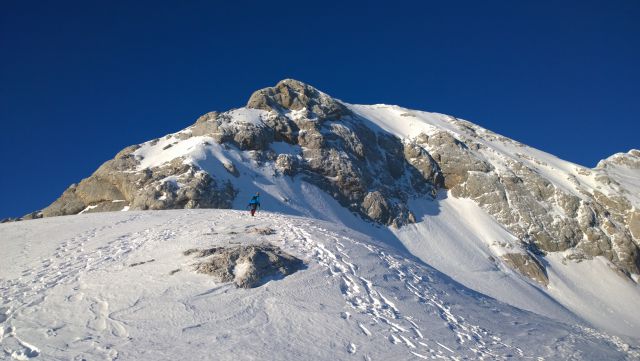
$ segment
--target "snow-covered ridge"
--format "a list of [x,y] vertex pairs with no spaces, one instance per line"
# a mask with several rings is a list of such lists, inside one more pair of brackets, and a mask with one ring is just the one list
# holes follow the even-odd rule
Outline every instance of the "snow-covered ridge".
[[[572,249],[572,256],[582,257],[586,254],[595,255],[591,245],[598,238],[618,239],[611,246],[614,256],[608,258],[616,263],[629,258],[624,267],[633,279],[637,278],[639,261],[640,223],[640,152],[633,150],[628,153],[620,153],[602,162],[595,169],[588,169],[512,140],[469,122],[450,116],[412,110],[396,106],[382,105],[348,105],[354,112],[406,141],[420,143],[420,139],[436,136],[444,130],[466,146],[471,157],[487,164],[489,177],[468,177],[465,184],[455,184],[452,188],[456,195],[473,198],[521,239],[532,239],[542,249],[548,251]],[[593,215],[603,211],[599,207],[605,208],[616,216],[594,222]],[[487,200],[487,191],[502,192],[504,200]],[[616,232],[613,227],[597,228],[593,224],[609,222],[626,231]],[[517,183],[525,181],[525,189],[516,189],[510,192],[508,183]],[[557,229],[544,235],[532,233],[532,228]],[[438,153],[438,149],[422,141],[421,146],[431,153]],[[533,213],[536,220],[527,220],[530,208],[540,208]],[[565,227],[569,228],[573,234],[561,241]],[[470,181],[485,183],[470,190]],[[533,189],[527,201],[523,196],[527,191]],[[511,201],[515,195],[520,201]],[[517,213],[515,218],[509,213]]]
[[603,185],[597,182],[595,174],[589,169],[574,163],[560,159],[553,155],[528,146],[493,132],[470,122],[448,115],[413,110],[392,105],[378,104],[376,105],[349,105],[350,109],[372,121],[382,128],[403,139],[413,139],[421,134],[432,135],[444,130],[450,133],[459,140],[470,141],[485,146],[478,151],[495,166],[504,169],[509,169],[504,160],[510,160],[523,163],[535,170],[548,179],[556,186],[582,197],[581,188],[590,191]]

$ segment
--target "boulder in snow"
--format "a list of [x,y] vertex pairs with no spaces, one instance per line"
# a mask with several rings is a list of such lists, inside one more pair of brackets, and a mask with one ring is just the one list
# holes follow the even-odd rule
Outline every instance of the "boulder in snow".
[[304,264],[302,260],[284,252],[279,247],[269,244],[229,247],[217,247],[201,250],[194,249],[185,251],[185,255],[195,254],[199,258],[207,258],[196,266],[196,271],[214,276],[221,282],[232,282],[239,288],[251,288],[258,287],[270,278],[280,278],[291,274],[302,268]]

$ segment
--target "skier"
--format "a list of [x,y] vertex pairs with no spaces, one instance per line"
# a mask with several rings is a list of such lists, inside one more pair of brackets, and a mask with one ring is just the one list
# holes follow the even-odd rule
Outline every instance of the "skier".
[[250,210],[250,212],[251,216],[255,216],[255,213],[258,207],[259,209],[260,205],[260,197],[259,199],[260,194],[258,191],[251,199],[249,202],[248,207]]

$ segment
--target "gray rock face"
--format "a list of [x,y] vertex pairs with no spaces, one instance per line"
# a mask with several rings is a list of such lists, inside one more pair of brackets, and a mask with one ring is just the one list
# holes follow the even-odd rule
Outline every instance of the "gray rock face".
[[307,119],[334,119],[339,118],[350,113],[346,107],[336,100],[312,87],[296,80],[290,79],[286,79],[279,82],[276,86],[259,90],[252,94],[247,104],[247,108],[260,109],[280,113],[284,111],[294,111],[303,110]]
[[280,154],[277,158],[275,163],[276,169],[280,171],[283,175],[293,176],[297,174],[298,172],[299,163],[298,158],[290,154]]
[[451,189],[460,184],[465,182],[472,172],[477,172],[486,173],[492,170],[492,166],[476,156],[469,150],[466,144],[456,139],[448,132],[442,131],[430,136],[423,134],[420,138],[424,147],[429,149],[430,154],[442,171],[444,178],[445,187]]
[[302,151],[301,159],[287,154],[279,154],[275,163],[278,170],[286,175],[303,174],[306,180],[326,190],[345,206],[367,218],[379,223],[398,226],[415,221],[414,217],[406,205],[410,194],[432,194],[443,184],[441,171],[429,154],[418,149],[412,150],[416,153],[410,162],[405,156],[405,151],[410,152],[401,140],[384,132],[375,132],[368,122],[349,111],[345,105],[312,87],[297,81],[289,79],[280,82],[275,87],[259,90],[251,96],[246,108],[261,109],[271,112],[265,123],[273,132],[273,139],[282,140],[301,147]]
[[386,201],[383,195],[378,190],[373,192],[369,192],[365,197],[362,205],[364,210],[369,218],[376,220],[383,220],[389,218],[389,206]]
[[126,207],[133,210],[191,208],[230,208],[237,192],[230,183],[218,183],[212,176],[192,165],[184,164],[181,158],[175,159],[165,166],[145,169],[137,172],[136,167],[139,163],[131,154],[137,148],[128,148],[118,154],[116,158],[105,163],[91,176],[69,187],[60,198],[42,211],[44,217],[76,214],[81,212],[120,211]]
[[626,153],[619,153],[599,162],[596,168],[604,169],[608,168],[612,166],[620,166],[625,167],[631,169],[640,169],[640,150],[633,149]]
[[88,206],[84,203],[76,193],[77,185],[73,183],[59,198],[46,208],[42,210],[43,217],[47,217],[56,216],[76,214],[80,212]]
[[509,253],[502,256],[503,261],[512,268],[518,271],[522,274],[544,286],[547,286],[549,282],[545,267],[532,255],[523,253]]
[[444,187],[444,177],[439,165],[426,150],[415,142],[409,142],[404,144],[404,157],[420,174],[422,176],[417,178],[413,181],[420,183],[425,179],[434,185],[434,190],[438,188]]
[[191,134],[194,136],[205,135],[213,137],[219,143],[229,143],[234,145],[243,150],[254,150],[261,151],[266,150],[268,146],[274,139],[274,133],[273,129],[265,125],[258,125],[250,123],[234,121],[232,114],[228,112],[222,113],[212,112],[201,116],[191,128]]
[[265,279],[285,277],[304,267],[304,262],[296,257],[286,253],[276,246],[268,244],[256,245],[229,247],[217,247],[201,250],[191,250],[185,251],[185,255],[195,254],[198,258],[207,258],[196,265],[196,272],[212,275],[221,282],[232,282],[239,288],[252,288],[260,286]]
[[[595,256],[604,256],[626,273],[640,273],[640,241],[638,237],[637,212],[626,195],[615,186],[615,181],[603,182],[602,179],[611,179],[606,172],[596,177],[603,185],[609,185],[611,190],[618,191],[607,195],[597,190],[592,191],[579,187],[580,194],[576,195],[554,184],[525,162],[530,159],[536,165],[547,166],[543,162],[523,157],[524,161],[505,159],[501,161],[501,170],[497,168],[484,158],[484,153],[475,141],[484,139],[499,140],[506,143],[516,143],[511,140],[490,133],[480,136],[468,122],[460,121],[456,124],[470,136],[464,142],[444,131],[431,136],[421,135],[414,142],[428,152],[442,170],[445,187],[451,190],[452,196],[472,199],[520,239],[529,248],[544,252],[551,252],[571,250],[573,258],[591,258]],[[540,263],[517,256],[510,256],[503,260],[522,273],[544,284],[543,267]],[[635,162],[639,152],[631,152],[600,163],[599,168],[608,168],[613,164],[633,168],[640,164]]]

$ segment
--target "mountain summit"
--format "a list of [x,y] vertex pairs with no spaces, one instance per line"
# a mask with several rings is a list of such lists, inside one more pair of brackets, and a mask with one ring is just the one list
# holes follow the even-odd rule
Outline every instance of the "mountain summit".
[[[360,230],[377,229],[412,254],[475,289],[530,310],[536,306],[496,291],[497,279],[480,279],[471,267],[494,267],[508,273],[511,268],[526,278],[527,286],[557,298],[552,278],[559,274],[553,263],[601,259],[627,287],[637,293],[640,268],[640,150],[614,155],[590,169],[563,160],[453,116],[417,111],[389,105],[355,105],[342,102],[298,80],[286,79],[273,86],[253,92],[244,108],[204,114],[192,125],[176,133],[125,148],[86,179],[70,186],[52,205],[23,218],[35,218],[108,211],[210,208],[244,208],[251,194],[262,191],[266,209],[343,224]],[[604,327],[625,318],[628,324],[623,334],[640,327],[638,315],[629,318],[623,309],[612,319],[569,304],[583,293],[573,290],[572,297],[558,298],[565,307]],[[456,252],[460,268],[438,254],[445,248]],[[433,238],[449,240],[443,244],[433,243]]]
[[128,147],[104,164],[91,176],[69,187],[59,199],[39,213],[45,217],[71,214],[128,209],[230,208],[243,188],[240,181],[255,167],[270,166],[279,177],[294,177],[319,187],[345,207],[376,223],[398,227],[416,221],[415,211],[409,206],[410,200],[425,197],[432,200],[439,189],[447,189],[453,197],[472,199],[512,233],[528,251],[505,256],[507,262],[541,282],[545,283],[544,266],[530,255],[571,250],[571,258],[587,258],[603,255],[629,276],[640,274],[640,220],[638,183],[625,181],[640,173],[640,151],[635,150],[603,161],[593,170],[563,161],[455,117],[382,105],[366,106],[346,104],[300,81],[285,78],[275,86],[253,92],[245,108],[204,114],[193,125],[177,133],[139,145]]

